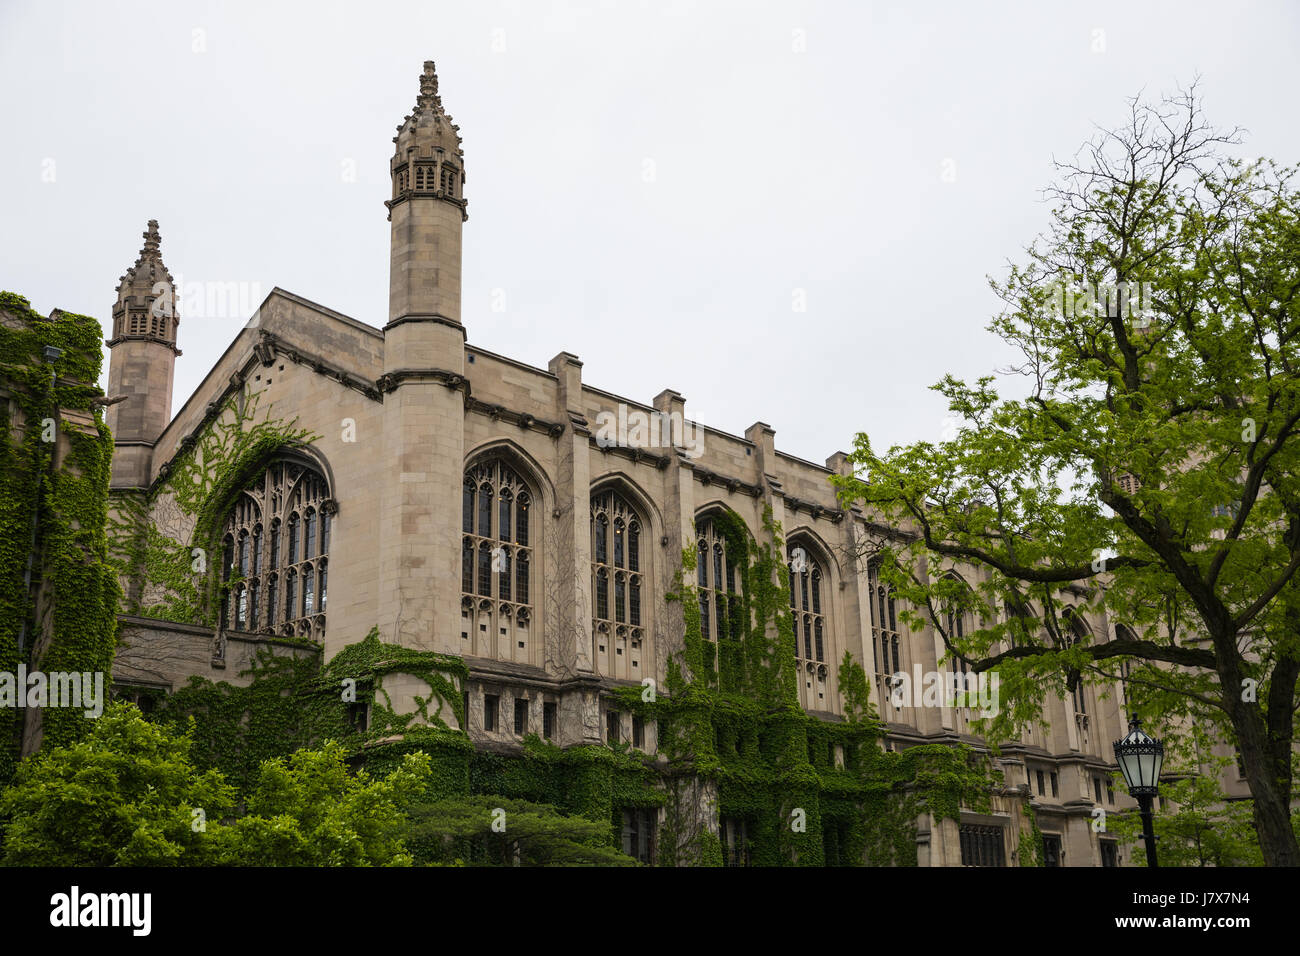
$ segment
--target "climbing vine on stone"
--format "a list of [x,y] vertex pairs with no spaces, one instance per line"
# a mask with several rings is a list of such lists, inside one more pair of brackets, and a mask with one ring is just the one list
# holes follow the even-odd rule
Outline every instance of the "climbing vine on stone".
[[[0,377],[7,386],[8,400],[0,415],[0,671],[15,673],[20,662],[32,670],[103,673],[105,687],[115,648],[118,581],[106,561],[105,517],[113,440],[92,401],[101,394],[96,384],[101,370],[101,327],[94,317],[59,311],[48,319],[36,313],[24,297],[4,291],[0,295]],[[37,736],[47,744],[68,745],[84,734],[90,722],[79,709],[45,707],[37,711],[0,707],[0,783],[11,779],[27,722],[28,748]],[[51,364],[43,360],[46,345],[62,350]],[[79,415],[86,423],[73,422],[65,412]],[[33,570],[32,585],[27,584],[28,562]]]
[[112,562],[131,585],[127,590],[124,613],[215,627],[220,604],[220,533],[226,516],[242,489],[259,476],[278,451],[312,442],[318,437],[295,423],[271,418],[271,409],[261,412],[259,393],[233,395],[209,416],[208,424],[176,454],[156,483],[146,491],[114,491],[108,532]]

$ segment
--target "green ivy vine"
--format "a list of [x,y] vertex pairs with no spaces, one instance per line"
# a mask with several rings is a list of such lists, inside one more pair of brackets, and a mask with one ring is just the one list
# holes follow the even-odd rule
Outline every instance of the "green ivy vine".
[[[47,319],[33,310],[25,297],[0,291],[0,378],[9,396],[0,410],[0,671],[14,673],[21,662],[31,670],[102,673],[106,692],[117,639],[116,610],[120,591],[115,573],[107,566],[106,513],[113,444],[94,399],[102,395],[97,386],[102,361],[100,324],[93,317],[60,311]],[[55,745],[71,743],[86,731],[87,719],[80,709],[46,708],[41,711],[43,742]],[[11,779],[20,750],[25,709],[5,708],[0,710],[0,784]],[[91,420],[90,428],[70,422],[60,410],[80,413]],[[52,363],[43,362],[46,345],[62,350]],[[25,586],[30,555],[32,588]],[[17,641],[20,632],[27,634],[21,652]],[[67,448],[55,463],[56,446]]]

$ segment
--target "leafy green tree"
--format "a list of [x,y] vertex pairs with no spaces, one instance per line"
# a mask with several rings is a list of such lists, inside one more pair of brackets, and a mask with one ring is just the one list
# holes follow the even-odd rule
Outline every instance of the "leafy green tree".
[[[1134,101],[1127,124],[1089,143],[1073,162],[1059,164],[1051,228],[995,288],[1006,308],[989,326],[1016,355],[1011,385],[1022,397],[1000,397],[991,375],[971,384],[947,375],[934,388],[949,400],[955,434],[878,453],[864,433],[855,440],[856,475],[837,480],[845,500],[860,501],[885,524],[902,526],[910,538],[880,537],[870,547],[885,577],[915,609],[910,624],[933,623],[952,656],[1000,674],[1004,708],[987,732],[1001,740],[1041,717],[1044,698],[1090,682],[1109,688],[1123,680],[1131,708],[1157,727],[1201,726],[1242,754],[1261,852],[1269,865],[1300,865],[1300,849],[1291,825],[1292,753],[1300,661],[1300,212],[1291,168],[1225,158],[1221,149],[1238,138],[1206,126],[1193,89],[1151,106]],[[1069,608],[1099,612],[1125,627],[1112,634],[1080,633]],[[970,612],[980,625],[958,636],[945,626],[948,609]],[[943,575],[949,567],[975,568],[970,583]]]
[[86,739],[71,746],[50,749],[20,763],[14,783],[0,794],[0,819],[3,823],[3,864],[13,865],[130,866],[153,865],[296,865],[300,866],[405,865],[412,861],[401,840],[406,826],[404,809],[427,785],[430,758],[424,754],[409,754],[399,768],[381,780],[348,771],[344,748],[336,742],[263,763],[255,786],[244,802],[247,814],[232,820],[237,795],[219,770],[198,771],[190,760],[191,736],[145,720],[134,705],[113,703],[97,721]]
[[95,722],[86,738],[68,747],[49,749],[19,763],[14,783],[0,794],[0,818],[4,821],[2,858],[5,865],[88,866],[193,865],[214,862],[213,830],[202,819],[218,820],[233,807],[234,793],[217,770],[198,772],[189,760],[190,738],[146,722],[133,705],[111,704]]
[[490,795],[476,795],[415,804],[411,809],[407,843],[418,863],[482,863],[492,865],[636,865],[636,860],[602,843],[609,837],[609,825],[579,817],[562,815],[554,806]]
[[327,741],[319,750],[300,750],[288,757],[264,761],[255,787],[247,801],[247,814],[219,830],[220,862],[235,865],[323,866],[411,865],[412,859],[402,842],[406,824],[403,807],[428,784],[430,758],[424,753],[406,754],[400,767],[381,779],[371,778],[364,770],[353,774],[347,767],[343,745]]

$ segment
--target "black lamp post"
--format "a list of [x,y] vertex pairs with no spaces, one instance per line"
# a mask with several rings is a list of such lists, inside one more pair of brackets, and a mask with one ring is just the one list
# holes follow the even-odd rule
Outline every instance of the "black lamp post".
[[1131,794],[1138,800],[1148,864],[1151,868],[1158,866],[1155,839],[1152,820],[1152,801],[1157,792],[1164,753],[1163,742],[1152,738],[1141,730],[1140,721],[1137,717],[1131,717],[1128,735],[1113,744],[1114,752]]

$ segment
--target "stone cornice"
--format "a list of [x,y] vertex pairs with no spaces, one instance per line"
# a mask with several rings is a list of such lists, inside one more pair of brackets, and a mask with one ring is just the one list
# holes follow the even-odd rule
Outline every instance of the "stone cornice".
[[174,343],[149,334],[124,334],[105,341],[105,345],[111,349],[119,344],[130,341],[141,341],[161,345],[170,349],[177,356],[183,355],[181,350]]
[[449,317],[436,313],[421,314],[409,313],[392,320],[382,328],[386,334],[391,328],[410,323],[432,323],[445,325],[460,331],[463,339],[466,333],[462,323]]
[[716,484],[724,485],[729,492],[742,491],[751,497],[758,498],[763,497],[763,490],[760,486],[732,477],[727,476],[696,466],[693,470],[694,477],[705,486]]
[[387,394],[408,383],[435,383],[444,385],[450,389],[462,391],[468,404],[470,400],[470,384],[468,378],[462,374],[439,368],[401,368],[383,374],[376,381],[376,386],[381,394]]
[[[377,383],[356,375],[318,355],[302,348],[278,335],[262,329],[257,342],[254,346],[252,359],[265,367],[270,367],[277,355],[282,355],[295,363],[309,367],[315,372],[360,392],[373,401],[383,401]],[[239,374],[245,378],[252,366],[253,361],[244,363]],[[224,392],[220,404],[228,396]]]
[[638,463],[650,463],[658,470],[665,470],[672,460],[667,456],[656,454],[643,448],[632,446],[616,445],[602,445],[588,430],[589,444],[604,453],[617,455]]
[[509,409],[504,406],[485,402],[468,395],[468,383],[466,389],[466,411],[485,415],[494,421],[505,421],[525,429],[539,432],[557,439],[566,429],[562,423],[540,419],[528,413]]
[[462,213],[462,222],[467,221],[468,217],[467,207],[468,199],[457,199],[447,195],[441,189],[420,191],[409,188],[395,198],[384,202],[389,212],[390,221],[392,209],[401,203],[418,199],[444,202],[459,208]]
[[782,495],[786,509],[795,515],[802,510],[810,513],[814,520],[824,517],[834,523],[838,523],[844,520],[846,512],[842,510],[829,508],[814,502],[798,498],[791,495]]

